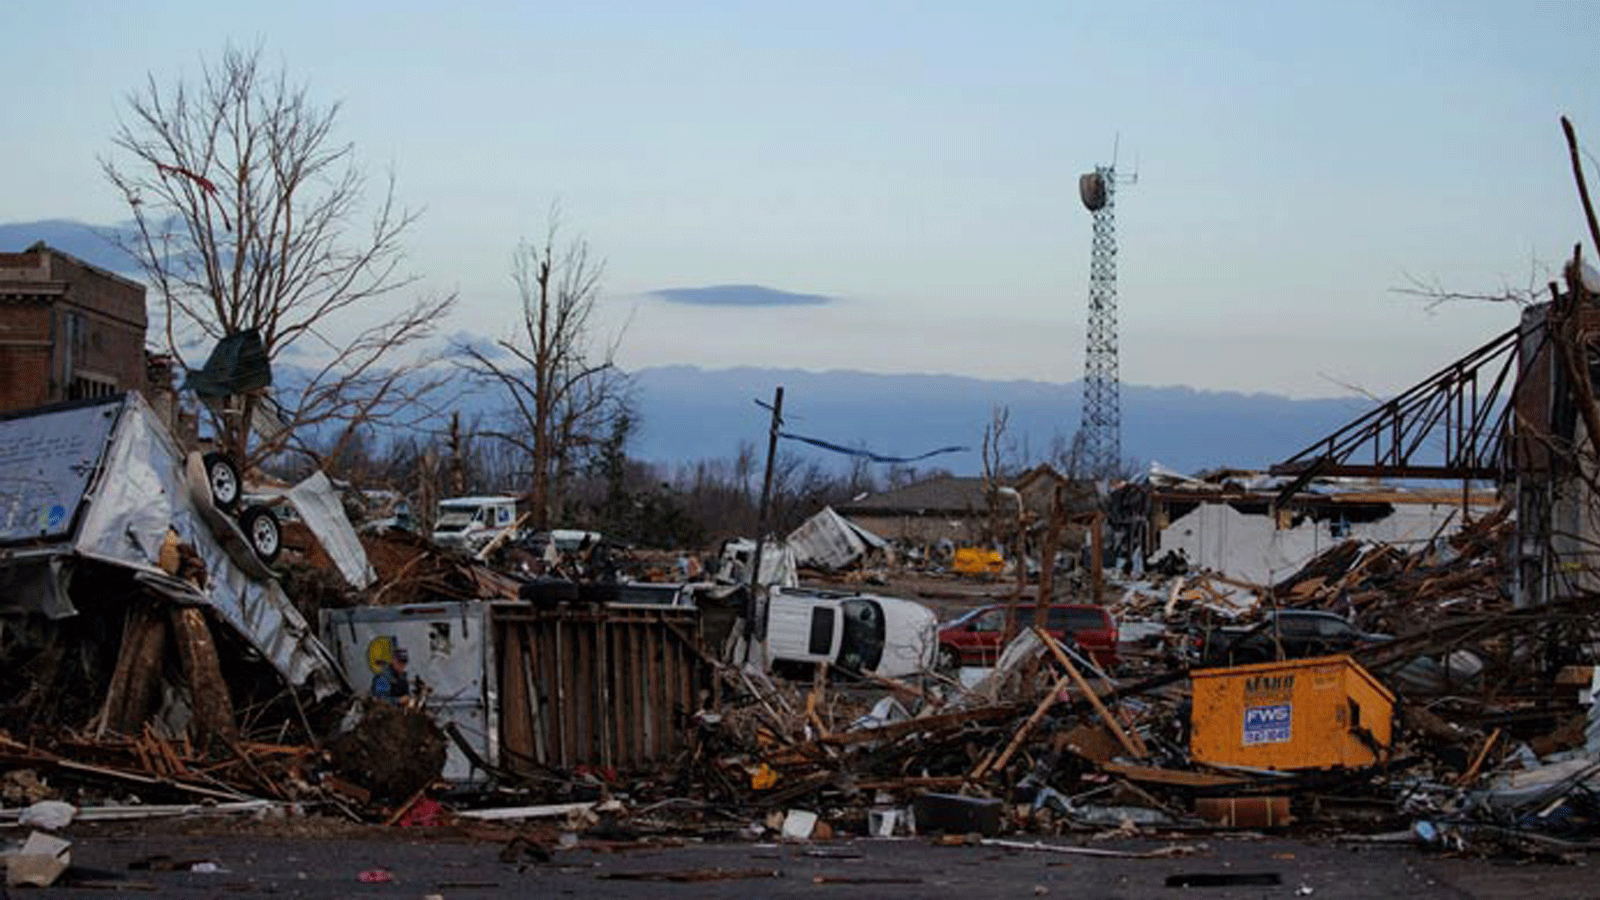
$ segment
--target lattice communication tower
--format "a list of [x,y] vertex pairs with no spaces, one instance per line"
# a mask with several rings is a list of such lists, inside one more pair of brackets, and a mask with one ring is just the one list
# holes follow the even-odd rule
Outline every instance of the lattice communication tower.
[[1114,195],[1118,177],[1114,165],[1097,166],[1094,171],[1080,177],[1080,199],[1093,216],[1088,321],[1080,431],[1087,474],[1104,478],[1116,471],[1121,463],[1120,420],[1120,383],[1118,366],[1116,241],[1114,211]]

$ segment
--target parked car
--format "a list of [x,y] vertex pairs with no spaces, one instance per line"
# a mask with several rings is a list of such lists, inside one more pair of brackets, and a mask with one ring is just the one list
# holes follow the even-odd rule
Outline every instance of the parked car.
[[924,672],[934,664],[937,641],[937,618],[931,610],[915,601],[889,597],[800,588],[772,588],[767,604],[766,653],[773,671],[794,670],[808,675],[814,663],[823,662],[845,672],[900,677]]
[[[974,609],[941,627],[939,637],[941,668],[951,669],[961,666],[993,666],[1003,648],[1001,641],[1005,623],[1006,605],[991,605]],[[1118,652],[1119,632],[1115,619],[1102,607],[1080,604],[1051,605],[1047,614],[1046,631],[1058,640],[1069,640],[1088,653],[1096,664],[1104,669],[1115,668],[1119,664]],[[1035,605],[1025,604],[1016,606],[1018,629],[1029,627],[1034,623]]]
[[1389,640],[1389,635],[1363,632],[1341,616],[1325,611],[1288,609],[1268,612],[1261,621],[1251,626],[1227,627],[1197,631],[1191,633],[1191,649],[1199,665],[1212,667],[1249,664],[1282,659],[1293,659],[1345,653],[1366,645]]

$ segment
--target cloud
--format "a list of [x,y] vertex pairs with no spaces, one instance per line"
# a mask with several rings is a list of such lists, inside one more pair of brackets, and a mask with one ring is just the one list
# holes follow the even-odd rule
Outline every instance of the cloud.
[[750,307],[817,306],[838,302],[840,298],[818,294],[797,293],[756,285],[715,285],[713,286],[658,289],[649,293],[671,303],[690,305],[727,307]]

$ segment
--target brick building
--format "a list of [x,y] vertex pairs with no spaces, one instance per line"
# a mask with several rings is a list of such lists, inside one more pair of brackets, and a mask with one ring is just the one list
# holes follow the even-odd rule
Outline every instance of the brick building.
[[108,395],[130,389],[146,389],[145,331],[147,327],[144,286],[108,272],[40,243],[20,253],[0,253],[0,413],[62,401]]

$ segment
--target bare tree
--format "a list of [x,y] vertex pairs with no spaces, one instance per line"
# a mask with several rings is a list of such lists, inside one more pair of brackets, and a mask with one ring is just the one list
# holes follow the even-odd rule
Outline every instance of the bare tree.
[[576,469],[581,454],[605,441],[619,415],[631,415],[630,380],[613,363],[619,337],[597,348],[591,322],[604,265],[592,257],[587,243],[580,239],[561,244],[559,211],[552,210],[544,238],[538,243],[523,242],[514,254],[513,277],[519,292],[521,320],[517,334],[496,343],[510,356],[503,363],[480,347],[462,346],[467,368],[483,379],[499,386],[508,400],[513,425],[482,433],[515,446],[530,460],[530,474],[527,492],[532,528],[548,528],[559,490]]
[[[137,260],[164,313],[165,344],[178,359],[180,344],[200,338],[216,339],[250,329],[258,331],[269,362],[276,362],[287,348],[317,339],[316,365],[281,412],[287,429],[252,446],[250,435],[256,395],[217,424],[223,445],[250,465],[296,441],[296,430],[340,429],[331,444],[334,456],[361,426],[429,412],[417,402],[437,384],[417,375],[420,363],[400,360],[406,347],[428,337],[455,297],[422,299],[395,307],[387,298],[413,285],[415,278],[402,273],[402,238],[418,215],[397,205],[392,175],[380,196],[369,207],[366,175],[355,161],[353,146],[334,137],[340,104],[318,105],[282,71],[266,71],[259,52],[229,49],[216,65],[203,65],[198,80],[162,86],[150,75],[144,87],[126,97],[130,118],[120,123],[112,139],[116,153],[101,160],[103,172],[127,202],[136,228],[118,242]],[[294,447],[317,458],[306,443]]]

